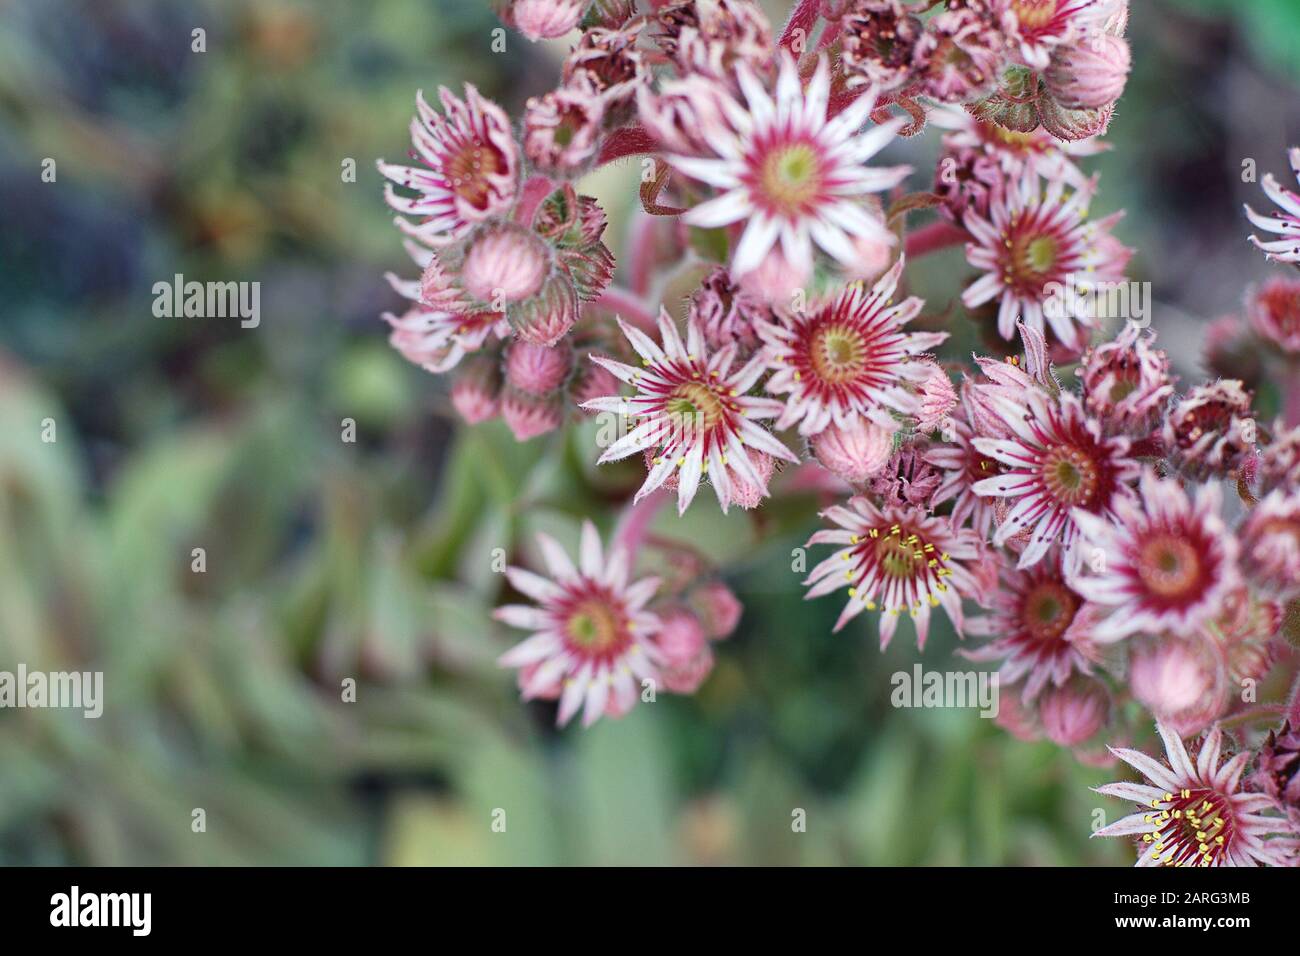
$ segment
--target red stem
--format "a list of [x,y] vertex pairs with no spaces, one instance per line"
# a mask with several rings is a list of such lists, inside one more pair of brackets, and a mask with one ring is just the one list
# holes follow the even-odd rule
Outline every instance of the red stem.
[[1289,384],[1285,386],[1284,409],[1284,419],[1289,427],[1300,426],[1300,366],[1292,368],[1287,376]]
[[965,231],[945,221],[941,221],[927,225],[908,234],[906,238],[905,251],[908,258],[912,259],[962,243],[969,238]]
[[782,32],[779,42],[780,46],[789,50],[794,40],[796,31],[802,30],[804,41],[808,40],[819,14],[821,4],[821,0],[800,0],[799,4],[792,12]]
[[629,273],[631,292],[638,296],[646,296],[649,292],[656,258],[657,230],[658,224],[656,220],[647,214],[642,213],[634,219],[628,257]]
[[628,507],[623,513],[615,530],[612,543],[616,547],[626,548],[630,560],[634,560],[637,551],[645,538],[649,528],[661,506],[669,500],[669,495],[660,487],[653,491],[639,502]]
[[551,194],[556,187],[555,183],[546,176],[535,176],[526,181],[520,191],[520,199],[515,211],[514,218],[520,224],[531,227],[537,209],[541,202]]
[[639,297],[628,291],[617,286],[609,286],[594,303],[598,307],[605,308],[616,313],[643,330],[653,331],[655,327],[655,317]]

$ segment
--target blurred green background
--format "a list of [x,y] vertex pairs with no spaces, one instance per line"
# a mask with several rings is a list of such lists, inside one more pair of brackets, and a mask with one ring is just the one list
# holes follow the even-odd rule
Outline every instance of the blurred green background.
[[[415,90],[470,81],[517,113],[526,97],[554,86],[565,44],[532,46],[512,33],[504,55],[488,52],[495,19],[485,3],[462,0],[227,0],[0,0],[0,670],[103,670],[107,704],[100,720],[61,710],[0,710],[0,862],[8,864],[1118,864],[1132,859],[1120,841],[1088,841],[1096,806],[1112,819],[1125,808],[1087,790],[1114,772],[1081,767],[1054,746],[1022,744],[968,710],[893,710],[888,676],[920,659],[906,626],[884,656],[865,622],[832,637],[838,599],[805,603],[790,557],[814,526],[806,500],[722,519],[708,500],[660,527],[717,560],[747,608],[738,635],[717,647],[718,667],[696,698],[663,697],[622,720],[556,732],[549,705],[523,706],[495,657],[518,638],[489,622],[503,579],[492,571],[493,548],[529,562],[533,532],[544,527],[571,544],[581,516],[595,514],[607,531],[630,476],[594,468],[590,427],[517,445],[499,422],[470,430],[457,425],[442,381],[406,364],[388,346],[380,312],[401,306],[381,274],[409,273],[372,161],[404,158]],[[1100,167],[1106,208],[1129,207],[1121,233],[1175,324],[1236,309],[1244,283],[1268,270],[1246,246],[1240,200],[1263,201],[1239,176],[1243,156],[1281,174],[1285,147],[1300,140],[1296,94],[1300,9],[1292,0],[1141,2],[1132,31],[1137,68]],[[262,325],[245,331],[235,319],[155,318],[151,286],[178,273],[190,280],[261,281]],[[585,185],[610,210],[616,252],[635,201],[635,167],[604,170]],[[922,657],[928,669],[946,666],[957,641],[940,630]],[[909,143],[923,189],[937,141]],[[1175,332],[1186,364],[1196,363],[1196,335]],[[342,419],[357,421],[357,443],[340,440]],[[207,572],[190,571],[194,547],[206,549]],[[340,700],[343,679],[358,681],[355,704]],[[206,30],[207,52],[190,51],[194,28]],[[41,181],[43,159],[56,160],[57,181]],[[193,809],[204,808],[207,832],[191,831]],[[794,809],[806,810],[807,832],[792,831]],[[944,304],[940,256],[932,307]],[[40,440],[44,420],[56,422],[57,442]]]

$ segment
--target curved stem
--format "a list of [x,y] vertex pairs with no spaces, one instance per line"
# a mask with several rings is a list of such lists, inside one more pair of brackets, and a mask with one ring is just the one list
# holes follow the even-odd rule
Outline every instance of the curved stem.
[[649,527],[660,509],[669,499],[669,494],[660,488],[653,491],[640,501],[628,507],[621,516],[613,536],[613,546],[625,548],[632,560],[646,538]]
[[546,176],[536,176],[527,180],[521,188],[519,201],[514,214],[515,221],[522,225],[531,227],[533,219],[539,206],[556,188],[556,184]]
[[603,165],[633,155],[655,152],[659,147],[657,141],[640,125],[618,128],[609,134],[602,145],[597,160],[597,165]]
[[608,309],[622,316],[635,325],[645,330],[653,330],[655,326],[655,317],[640,298],[631,292],[618,286],[609,286],[593,304]]
[[909,259],[914,259],[939,250],[963,243],[968,239],[968,234],[963,230],[945,221],[939,221],[925,226],[908,234],[905,245],[905,252]]

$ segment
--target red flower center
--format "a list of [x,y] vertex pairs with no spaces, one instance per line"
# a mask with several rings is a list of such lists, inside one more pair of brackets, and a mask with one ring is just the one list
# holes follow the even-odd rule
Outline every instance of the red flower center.
[[461,198],[479,210],[486,208],[491,190],[488,177],[498,174],[505,166],[504,158],[494,146],[478,140],[468,140],[462,144],[460,149],[450,157],[443,167],[451,189]]
[[1136,564],[1137,572],[1143,584],[1151,594],[1169,603],[1177,603],[1186,598],[1196,596],[1201,589],[1202,566],[1197,547],[1185,537],[1172,531],[1154,534],[1141,543]]
[[1233,833],[1233,817],[1226,797],[1209,788],[1181,789],[1177,794],[1166,793],[1163,801],[1153,802],[1153,812],[1146,817],[1153,826],[1152,833],[1143,836],[1143,842],[1155,845],[1158,864],[1166,866],[1212,865],[1231,844]]
[[1049,578],[1037,583],[1025,593],[1021,607],[1020,621],[1028,634],[1038,641],[1045,643],[1058,642],[1073,621],[1079,606],[1079,598],[1062,581]]

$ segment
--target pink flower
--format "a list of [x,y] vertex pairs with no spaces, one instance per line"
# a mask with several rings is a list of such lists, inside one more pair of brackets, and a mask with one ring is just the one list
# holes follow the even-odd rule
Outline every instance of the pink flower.
[[928,21],[925,32],[915,46],[913,64],[923,92],[942,102],[954,103],[969,100],[984,92],[995,83],[1005,62],[1005,39],[984,11],[973,7],[960,7],[940,12]]
[[[466,355],[480,350],[490,341],[509,337],[509,326],[503,315],[485,311],[444,311],[420,305],[409,309],[399,317],[386,312],[382,316],[392,329],[388,342],[407,360],[436,374],[447,372],[456,366]],[[413,283],[403,283],[391,276],[390,281],[414,294]]]
[[[1248,238],[1256,247],[1265,252],[1269,260],[1288,263],[1300,263],[1300,196],[1280,185],[1270,172],[1263,177],[1262,186],[1269,199],[1281,209],[1268,216],[1257,213],[1248,205],[1244,206],[1247,217],[1258,229],[1278,235],[1283,238],[1262,242],[1254,234]],[[1300,148],[1292,148],[1288,153],[1290,164],[1295,173],[1300,177]]]
[[1129,441],[1122,437],[1103,437],[1098,422],[1086,416],[1077,397],[1065,392],[1054,399],[1039,389],[1024,392],[1017,402],[1002,391],[990,391],[988,401],[1000,414],[1002,424],[1013,434],[1009,439],[973,438],[973,448],[1001,467],[1000,472],[973,483],[972,490],[980,496],[1009,498],[1014,504],[994,535],[994,543],[1000,546],[1016,535],[1030,535],[1017,565],[1024,569],[1041,559],[1055,540],[1062,541],[1069,566],[1079,560],[1073,549],[1078,532],[1078,514],[1110,516],[1120,502],[1133,496],[1129,483],[1138,477],[1139,465],[1128,456]]
[[1093,629],[1097,640],[1114,641],[1136,633],[1187,633],[1218,612],[1224,598],[1237,585],[1237,543],[1219,515],[1221,496],[1219,485],[1203,485],[1191,499],[1176,480],[1158,478],[1148,468],[1140,481],[1140,503],[1126,498],[1114,501],[1109,517],[1076,508],[1071,516],[1081,532],[1081,544],[1088,567],[1071,575],[1071,585],[1091,601],[1112,612]]
[[[969,523],[981,540],[988,540],[994,518],[994,509],[989,500],[976,493],[972,486],[977,482],[998,473],[999,466],[973,447],[972,440],[975,436],[967,420],[968,412],[948,419],[943,426],[943,442],[931,445],[924,453],[927,462],[940,471],[942,478],[931,499],[931,506],[936,507],[950,500],[954,501],[951,516],[954,525],[960,527]],[[963,397],[970,392],[970,384],[963,385]]]
[[417,92],[417,115],[411,122],[411,134],[417,157],[426,168],[400,166],[378,161],[378,170],[389,181],[420,193],[413,199],[398,196],[390,184],[385,184],[385,197],[391,207],[404,214],[421,217],[418,225],[398,220],[406,233],[433,246],[463,236],[473,225],[506,212],[514,202],[517,188],[520,156],[511,132],[510,120],[497,105],[482,97],[472,85],[466,85],[463,102],[445,88],[438,90],[446,117],[438,115]]
[[540,97],[532,97],[527,101],[524,119],[523,144],[525,155],[539,170],[563,176],[573,176],[584,171],[595,156],[603,133],[606,104],[600,92],[586,73],[579,73],[573,81]]
[[591,84],[599,93],[608,109],[629,106],[635,99],[638,88],[648,82],[648,75],[636,46],[637,36],[645,24],[637,22],[619,30],[595,28],[587,30],[583,33],[578,45],[564,61],[563,78],[566,85],[574,83],[579,72],[587,74]]
[[1300,490],[1285,491],[1279,487],[1263,498],[1250,511],[1241,528],[1241,555],[1243,569],[1251,583],[1281,598],[1290,599],[1300,596]]
[[690,300],[690,317],[699,323],[709,348],[718,349],[735,342],[747,354],[758,344],[757,321],[768,316],[769,312],[758,299],[735,283],[725,268],[717,267],[708,273]]
[[[957,158],[965,151],[971,151],[992,161],[1010,183],[1018,182],[1027,168],[1048,181],[1061,180],[1074,189],[1088,189],[1089,181],[1075,163],[1075,159],[1099,154],[1109,148],[1100,139],[1092,138],[1076,142],[1063,143],[1044,130],[1039,129],[1028,132],[1017,132],[995,123],[979,119],[968,110],[957,106],[941,105],[931,111],[928,118],[933,125],[949,131],[943,137],[945,148]],[[1003,189],[1002,180],[989,178],[988,186]]]
[[1276,802],[1266,794],[1243,791],[1240,780],[1252,754],[1243,750],[1221,765],[1223,734],[1217,725],[1206,735],[1194,760],[1175,731],[1162,724],[1156,725],[1165,746],[1166,760],[1163,764],[1141,752],[1124,748],[1110,748],[1111,753],[1139,771],[1150,784],[1114,783],[1097,788],[1096,792],[1133,801],[1141,810],[1094,832],[1093,836],[1140,836],[1138,866],[1291,866],[1300,842],[1286,818],[1270,815],[1279,811]]
[[660,585],[658,578],[645,578],[629,584],[629,556],[623,548],[614,548],[606,556],[593,523],[583,522],[579,567],[575,567],[562,548],[547,535],[537,535],[551,578],[510,566],[505,572],[511,585],[537,604],[500,606],[492,616],[509,625],[535,633],[500,658],[501,666],[520,668],[533,667],[531,679],[522,689],[523,700],[540,696],[560,682],[562,688],[557,723],[566,724],[581,706],[584,726],[589,726],[604,713],[625,713],[639,699],[637,680],[658,680],[657,650],[651,640],[661,625],[657,616],[644,609]]
[[1252,326],[1257,334],[1267,342],[1275,346],[1283,353],[1294,358],[1300,358],[1300,280],[1285,278],[1276,278],[1270,280],[1252,296],[1248,303],[1247,312]]
[[864,134],[858,132],[874,108],[874,96],[864,94],[833,119],[827,113],[830,85],[828,65],[822,56],[806,90],[802,88],[795,61],[783,51],[774,93],[769,93],[747,65],[738,63],[735,74],[746,101],[743,105],[724,90],[717,93],[725,119],[701,131],[712,156],[667,155],[668,162],[682,173],[722,191],[714,198],[690,209],[683,218],[687,223],[709,229],[745,222],[743,233],[731,256],[732,274],[742,275],[755,269],[778,244],[791,268],[804,275],[811,272],[814,243],[845,266],[854,264],[853,236],[869,235],[885,240],[888,233],[882,221],[867,212],[860,198],[898,185],[911,170],[907,167],[872,169],[864,164],[887,144],[906,120],[895,119]]
[[812,599],[847,586],[849,599],[833,630],[837,631],[863,611],[882,610],[879,630],[882,650],[887,647],[896,630],[898,617],[906,613],[914,619],[919,648],[924,649],[932,608],[942,607],[960,634],[963,624],[961,597],[974,595],[974,579],[966,566],[978,558],[979,546],[971,532],[954,530],[946,518],[933,517],[920,508],[892,504],[880,509],[861,496],[851,498],[846,506],[833,506],[821,514],[839,527],[815,532],[807,545],[832,544],[841,548],[814,568],[803,583],[810,588],[805,598]]
[[1060,688],[1075,674],[1090,675],[1096,654],[1089,629],[1094,618],[1084,598],[1065,581],[1059,553],[1027,570],[1019,570],[1002,560],[999,584],[986,598],[992,613],[969,620],[966,632],[992,639],[988,643],[962,654],[976,661],[1002,661],[999,673],[1003,686],[1023,681],[1023,698],[1030,701],[1049,683]]
[[1018,45],[1020,59],[1028,66],[1036,70],[1047,70],[1052,52],[1060,46],[1069,43],[1082,35],[1084,29],[1093,19],[1100,6],[1096,0],[994,0],[1001,13],[1001,22],[1011,42]]
[[1089,349],[1084,356],[1079,371],[1083,386],[1084,403],[1088,411],[1116,430],[1145,434],[1158,420],[1174,390],[1166,354],[1154,348],[1155,333],[1145,334],[1135,325],[1127,322],[1115,340]]
[[1295,827],[1300,830],[1300,730],[1292,730],[1289,720],[1284,722],[1279,730],[1271,731],[1260,752],[1259,765],[1255,775],[1262,790],[1282,806]]
[[868,293],[858,284],[847,287],[833,299],[779,323],[760,322],[758,328],[765,345],[762,356],[776,370],[765,386],[770,393],[788,395],[776,428],[786,428],[798,422],[801,435],[815,435],[833,422],[844,428],[860,415],[888,431],[896,430],[895,416],[916,412],[921,405],[905,386],[909,382],[921,383],[929,377],[929,368],[912,358],[935,347],[947,338],[947,333],[902,332],[903,327],[919,313],[924,303],[914,296],[891,306],[904,263],[901,259]]
[[927,462],[925,455],[929,444],[922,438],[915,438],[899,445],[886,466],[868,482],[867,489],[877,502],[883,504],[907,504],[930,510],[932,500],[943,479],[942,473]]
[[757,489],[766,497],[767,481],[755,468],[749,450],[797,463],[797,458],[757,421],[777,417],[782,407],[776,400],[748,395],[766,368],[760,355],[734,371],[735,345],[709,353],[698,322],[689,322],[686,342],[665,310],[658,322],[662,347],[639,330],[620,319],[619,326],[643,362],[641,370],[594,354],[591,359],[637,391],[631,398],[611,396],[584,402],[584,408],[634,417],[635,427],[604,451],[599,462],[615,461],[641,451],[655,450],[651,468],[636,501],[663,484],[678,468],[678,513],[684,513],[707,475],[725,512],[735,490]]
[[773,61],[775,50],[769,23],[761,8],[751,0],[713,0],[707,4],[686,0],[661,5],[657,15],[663,30],[656,38],[660,47],[675,63],[681,76],[694,75],[730,82],[739,63],[757,71],[766,71]]
[[1080,352],[1085,342],[1082,332],[1093,324],[1088,292],[1098,283],[1121,281],[1131,251],[1111,239],[1109,231],[1122,216],[1119,212],[1095,223],[1086,222],[1086,210],[1096,183],[1068,192],[1064,180],[1050,180],[1044,193],[1038,174],[1028,171],[1001,196],[991,200],[988,218],[968,209],[963,224],[976,240],[965,247],[969,263],[987,273],[966,289],[961,300],[970,309],[994,300],[999,300],[998,329],[1003,338],[1010,339],[1018,317],[1033,329],[1043,331],[1046,321],[1061,343]]
[[910,80],[913,72],[913,52],[924,31],[922,22],[898,0],[853,0],[841,22],[842,60],[849,87],[868,85],[883,93],[903,86]]
[[1163,442],[1179,465],[1193,477],[1226,476],[1239,467],[1248,454],[1254,451],[1256,430],[1251,408],[1251,397],[1239,380],[1221,379],[1211,384],[1194,387],[1166,416],[1163,431]]

